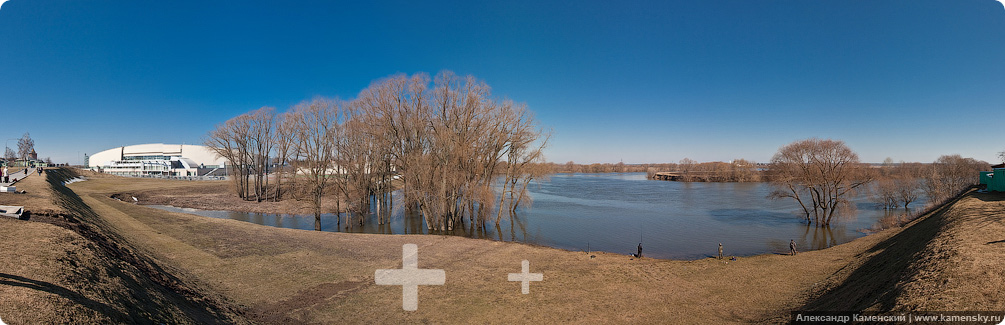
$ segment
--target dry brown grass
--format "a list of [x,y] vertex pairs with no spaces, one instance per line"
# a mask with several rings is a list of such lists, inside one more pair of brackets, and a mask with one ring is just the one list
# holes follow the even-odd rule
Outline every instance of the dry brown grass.
[[[318,232],[273,228],[231,220],[214,219],[153,209],[110,199],[108,193],[135,186],[132,180],[109,179],[70,184],[89,206],[127,240],[177,270],[248,308],[254,320],[269,322],[402,322],[506,323],[521,322],[681,322],[685,323],[775,321],[788,317],[787,311],[799,307],[814,286],[849,262],[859,252],[889,235],[883,233],[823,251],[807,252],[797,256],[767,255],[744,258],[727,264],[714,260],[685,261],[634,259],[624,255],[597,253],[595,259],[584,253],[520,244],[442,236],[398,236]],[[446,269],[447,285],[420,287],[420,310],[413,312],[401,311],[401,287],[375,286],[372,273],[377,269],[401,267],[401,244],[414,243],[420,246],[420,267]],[[506,281],[507,273],[519,272],[522,259],[531,260],[531,271],[545,273],[545,281],[532,284],[531,295],[520,295],[519,284]],[[177,181],[143,180],[144,186],[173,187]]]
[[1002,262],[1005,253],[1002,249],[1005,212],[1005,194],[984,194],[969,192],[949,204],[911,222],[901,229],[891,229],[893,235],[862,252],[846,267],[829,279],[817,296],[807,302],[805,308],[813,310],[859,310],[882,311],[900,310],[923,311],[1005,311],[1005,296],[999,290],[1005,282],[1005,262]]
[[[173,275],[210,297],[218,296],[246,311],[250,320],[266,323],[389,323],[412,322],[455,323],[607,323],[614,322],[663,323],[786,322],[792,309],[852,310],[933,309],[950,310],[1003,310],[1003,296],[995,290],[1002,285],[1001,252],[1005,242],[1001,220],[1005,207],[1001,195],[966,195],[958,204],[918,219],[904,228],[894,228],[827,249],[788,256],[773,254],[750,257],[726,264],[714,259],[691,261],[637,259],[615,254],[574,252],[538,246],[445,236],[349,234],[280,229],[236,221],[167,212],[111,199],[110,194],[153,189],[182,189],[192,182],[98,177],[69,186],[109,233],[144,256],[150,256]],[[418,312],[401,311],[401,287],[374,285],[374,270],[401,267],[401,244],[418,244],[420,268],[443,268],[447,275],[445,286],[420,286]],[[507,274],[519,272],[521,259],[531,262],[531,272],[544,272],[544,281],[532,283],[530,295],[520,295],[520,284],[506,281]],[[19,307],[0,301],[0,317]],[[59,277],[45,277],[43,281],[65,285]],[[32,274],[41,266],[8,274]],[[0,290],[12,290],[4,282]]]
[[[226,210],[259,213],[282,214],[313,214],[310,202],[296,199],[290,190],[284,195],[285,199],[279,202],[246,200],[237,197],[233,189],[234,184],[230,181],[174,181],[166,182],[156,179],[128,178],[109,175],[103,175],[104,179],[114,180],[113,183],[125,185],[110,194],[128,202],[134,196],[143,204],[169,205],[179,207],[192,208],[208,210]],[[332,212],[336,210],[337,206],[334,200],[329,197],[323,200],[322,208],[324,212]],[[290,185],[284,183],[284,188]]]
[[30,221],[0,218],[0,265],[0,317],[9,324],[61,323],[209,323],[242,321],[239,316],[210,307],[196,295],[179,294],[181,285],[169,287],[159,284],[171,276],[153,269],[157,265],[144,262],[127,247],[121,246],[84,221],[72,205],[75,195],[67,195],[69,191],[56,189],[53,185],[72,175],[64,170],[51,170],[54,174],[41,177],[34,175],[18,183],[19,189],[25,189],[29,194],[0,193],[0,205],[23,205],[32,212]]
[[984,311],[1005,310],[1005,293],[1001,290],[1005,285],[1005,212],[1005,193],[973,193],[950,207],[939,216],[938,232],[917,256],[908,271],[909,275],[901,283],[901,294],[896,297],[894,309],[923,310],[961,310]]

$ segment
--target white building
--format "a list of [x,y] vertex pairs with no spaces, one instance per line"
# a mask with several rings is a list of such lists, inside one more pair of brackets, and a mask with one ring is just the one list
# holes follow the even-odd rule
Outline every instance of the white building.
[[221,175],[225,172],[226,159],[220,157],[208,147],[199,145],[162,144],[158,143],[118,147],[99,152],[85,158],[85,164],[89,169],[111,174],[126,176],[190,176]]

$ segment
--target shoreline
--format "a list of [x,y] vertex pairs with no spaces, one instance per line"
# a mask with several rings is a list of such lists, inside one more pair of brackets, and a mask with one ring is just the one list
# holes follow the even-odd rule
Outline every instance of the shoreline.
[[[79,196],[75,210],[62,212],[111,235],[112,243],[146,258],[199,295],[220,298],[223,310],[237,310],[237,318],[252,322],[414,322],[459,323],[576,322],[580,323],[639,322],[788,322],[792,310],[863,310],[867,309],[962,310],[1005,307],[995,296],[973,297],[972,290],[992,290],[995,285],[972,289],[969,283],[987,278],[951,268],[972,265],[952,257],[978,250],[986,263],[997,263],[1004,254],[984,242],[997,239],[1005,225],[980,230],[981,236],[960,237],[959,231],[971,231],[988,208],[1005,215],[1002,195],[970,194],[900,228],[892,228],[825,249],[788,256],[767,253],[729,262],[715,260],[633,259],[617,253],[575,251],[530,244],[439,235],[421,236],[319,232],[267,227],[240,221],[174,213],[112,200],[108,194],[123,190],[171,187],[174,183],[91,179],[52,193],[51,203],[68,196]],[[401,288],[374,285],[374,270],[401,267],[404,243],[418,244],[420,269],[443,269],[448,274],[445,286],[422,286],[419,311],[401,312]],[[530,260],[531,271],[545,273],[543,282],[534,282],[529,295],[519,295],[519,285],[506,281],[506,272],[519,272],[520,260]],[[64,319],[59,309],[23,310],[9,307],[24,300],[0,301],[5,320],[38,319],[37,313],[47,313],[45,319]],[[75,269],[68,265],[3,271],[28,278]],[[58,276],[47,280],[101,302],[105,297]],[[960,284],[963,291],[944,290],[933,296],[932,288],[947,286],[940,279],[953,277],[949,290]],[[16,232],[19,225],[53,227],[39,218],[38,222],[8,221]],[[961,244],[956,238],[965,238],[966,250],[956,255],[943,255]],[[122,317],[98,312],[114,322]],[[0,252],[4,254],[33,254],[29,251]],[[28,290],[29,297],[47,293]],[[637,304],[641,301],[659,301],[659,304]],[[957,305],[935,304],[960,301]]]
[[[394,233],[390,234],[354,231],[343,231],[321,230],[321,232],[361,235],[394,236],[400,235],[405,236],[445,236],[497,242],[519,243],[536,247],[551,248],[571,252],[612,254],[631,258],[635,256],[630,253],[622,253],[600,249],[588,251],[584,249],[570,249],[519,240],[503,240],[492,236],[486,237],[475,237],[469,234],[417,233]],[[225,217],[215,217],[184,211],[174,211],[162,209],[151,205],[165,206],[176,209],[194,209],[202,211],[219,212],[237,212],[261,214],[267,216],[275,216],[301,218],[310,218],[312,223],[314,217],[310,215],[304,215],[280,213],[270,213],[224,210],[210,210],[161,204],[151,204],[139,202],[137,205],[174,213],[183,213],[205,218],[230,220],[262,226],[275,228],[316,232],[312,229],[286,227],[267,224],[262,224],[250,221],[234,219]],[[888,230],[887,228],[882,230],[856,231],[862,235],[845,242],[819,249],[800,249],[799,253],[824,250],[843,245]],[[742,258],[748,258],[765,255],[788,255],[788,251],[770,251],[751,254],[725,254],[724,260],[731,257]],[[677,258],[649,257],[644,253],[643,258],[656,260],[679,261],[692,261],[717,258],[712,255],[705,255],[701,257],[692,259],[684,258]],[[492,230],[485,233],[495,234]]]

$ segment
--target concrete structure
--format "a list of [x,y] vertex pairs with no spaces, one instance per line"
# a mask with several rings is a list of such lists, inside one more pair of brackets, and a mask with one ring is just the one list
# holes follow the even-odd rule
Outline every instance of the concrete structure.
[[177,176],[193,176],[224,175],[226,160],[207,147],[199,145],[188,145],[166,144],[156,143],[118,147],[100,152],[89,156],[85,158],[86,167],[93,170],[116,175],[127,176],[158,176],[162,177]]
[[20,219],[24,216],[24,212],[23,206],[4,206],[0,205],[0,216],[10,217]]

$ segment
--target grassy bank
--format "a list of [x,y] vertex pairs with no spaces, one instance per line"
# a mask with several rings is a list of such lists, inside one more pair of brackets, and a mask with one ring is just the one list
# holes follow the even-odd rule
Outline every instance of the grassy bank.
[[[789,256],[761,255],[726,263],[711,259],[692,261],[633,259],[624,255],[576,252],[520,244],[446,236],[384,235],[318,232],[276,228],[235,221],[168,212],[111,199],[112,193],[192,186],[192,182],[100,177],[69,185],[70,192],[54,194],[53,199],[78,197],[80,211],[64,207],[67,213],[81,215],[112,240],[173,278],[178,288],[152,281],[140,284],[192,292],[163,294],[184,301],[211,301],[201,307],[207,317],[268,323],[333,322],[431,322],[444,323],[607,322],[686,323],[787,321],[790,309],[925,309],[943,307],[949,310],[1003,310],[1003,298],[993,291],[1001,281],[1002,254],[1001,219],[1005,211],[1001,195],[970,194],[954,205],[920,218],[904,228],[886,230],[836,247]],[[445,269],[447,278],[444,286],[420,286],[418,311],[401,311],[401,286],[376,286],[373,278],[375,269],[401,268],[401,246],[407,242],[419,245],[419,268]],[[520,283],[508,282],[506,274],[520,272],[520,261],[529,259],[531,271],[544,273],[544,281],[532,283],[529,295],[520,294]],[[49,224],[8,220],[36,235],[40,240],[51,237],[44,228],[87,242],[88,238]],[[2,283],[0,290],[24,290],[23,295],[45,296],[47,292]],[[0,317],[4,318],[23,304],[0,302]],[[43,266],[3,273],[27,278]],[[55,274],[41,280],[65,286],[73,285]],[[119,319],[123,315],[93,312],[94,319]],[[71,265],[50,265],[54,273],[76,269]],[[73,287],[67,290],[89,297],[91,289]],[[178,319],[200,319],[195,314],[177,311]],[[129,286],[103,289],[107,292],[129,292]],[[73,245],[53,245],[61,255]],[[986,294],[974,299],[971,289]],[[24,249],[23,255],[41,254]],[[70,299],[65,305],[83,304]],[[55,319],[66,316],[53,311]],[[981,281],[992,278],[990,287]],[[169,304],[166,300],[150,304]]]
[[10,324],[60,323],[231,323],[244,321],[236,309],[228,310],[225,303],[220,303],[188,286],[147,256],[135,252],[104,225],[96,214],[88,213],[75,194],[61,185],[63,181],[75,175],[69,169],[52,169],[45,175],[32,175],[18,183],[19,189],[27,190],[27,194],[0,193],[0,205],[23,205],[31,212],[29,221],[0,218],[0,288],[0,318]]

